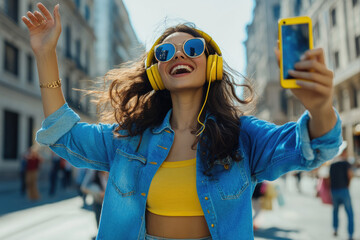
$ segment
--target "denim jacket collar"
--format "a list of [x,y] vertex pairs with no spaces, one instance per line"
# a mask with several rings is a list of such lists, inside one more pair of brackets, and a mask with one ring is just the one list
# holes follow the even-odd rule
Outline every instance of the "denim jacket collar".
[[[152,129],[152,133],[157,134],[159,134],[166,129],[173,131],[170,124],[170,119],[172,111],[172,109],[170,109],[166,115],[163,121],[159,126],[155,127]],[[205,124],[208,119],[212,119],[212,120],[216,121],[215,117],[209,113],[206,113],[206,115],[204,123]]]
[[155,134],[159,134],[166,129],[168,129],[172,131],[173,131],[170,124],[170,119],[172,111],[172,109],[170,109],[166,115],[162,123],[158,126],[153,128],[152,131]]

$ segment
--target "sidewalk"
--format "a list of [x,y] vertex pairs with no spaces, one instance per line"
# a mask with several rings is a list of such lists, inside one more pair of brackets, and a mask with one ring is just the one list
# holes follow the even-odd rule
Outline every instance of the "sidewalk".
[[[315,190],[316,180],[304,175],[301,182],[302,193],[298,193],[296,187],[296,182],[295,178],[289,175],[286,181],[280,179],[274,182],[274,184],[279,184],[282,188],[285,200],[285,205],[280,208],[275,200],[273,211],[261,211],[258,223],[260,228],[255,233],[255,240],[273,239],[282,240],[343,240],[347,239],[347,218],[343,206],[339,211],[339,229],[337,238],[333,237],[332,220],[332,206],[327,204],[323,204],[320,199],[315,197]],[[354,239],[360,239],[360,223],[359,219],[360,215],[360,178],[353,178],[350,189],[354,214],[355,226]]]
[[39,191],[41,197],[39,201],[30,201],[26,195],[21,195],[20,188],[20,180],[13,181],[0,181],[0,217],[5,214],[38,206],[46,204],[53,203],[78,196],[78,194],[74,186],[67,189],[63,189],[58,185],[56,194],[53,196],[48,196],[49,184],[47,181],[39,181]]

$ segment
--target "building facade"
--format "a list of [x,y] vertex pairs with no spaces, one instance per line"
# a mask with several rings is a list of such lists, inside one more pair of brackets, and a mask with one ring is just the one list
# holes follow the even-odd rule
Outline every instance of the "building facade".
[[[27,28],[20,18],[28,11],[33,11],[37,9],[35,0],[5,0],[0,2],[0,134],[0,178],[16,177],[20,167],[20,161],[22,156],[30,146],[34,144],[36,131],[39,129],[44,118],[35,58],[29,43],[29,34]],[[56,49],[58,58],[59,72],[62,83],[62,87],[67,103],[80,115],[81,120],[92,123],[97,121],[96,112],[96,107],[90,103],[90,98],[76,89],[91,89],[93,80],[114,65],[129,60],[134,57],[133,52],[128,50],[130,45],[138,42],[130,24],[127,13],[121,0],[111,1],[113,5],[107,7],[112,11],[111,15],[101,15],[107,22],[114,22],[103,40],[96,29],[96,19],[100,17],[96,15],[95,8],[104,1],[96,0],[62,0],[60,4],[60,10],[62,26],[62,32]],[[104,59],[98,59],[104,49],[97,49],[98,43],[107,47],[106,59],[110,59],[105,66],[98,64]],[[42,2],[52,14],[53,7],[59,2],[54,0],[43,0]]]
[[247,76],[253,80],[255,92],[258,97],[258,102],[256,108],[256,114],[259,118],[273,122],[277,124],[281,124],[287,122],[286,113],[287,108],[284,101],[285,91],[279,86],[279,69],[277,65],[277,60],[273,49],[277,46],[278,31],[277,28],[277,22],[280,16],[281,6],[281,0],[268,0],[266,1],[256,0],[256,4],[253,13],[253,20],[247,27],[247,32],[248,38],[244,43],[246,48],[247,66],[246,70]]
[[[126,9],[122,1],[123,0],[95,0],[95,6],[96,10],[95,15],[95,31],[97,39],[96,43],[96,47],[98,67],[98,76],[104,75],[108,70],[113,68],[124,62],[132,60],[139,57],[144,52],[144,48],[140,43],[129,21],[129,17]],[[108,16],[105,19],[104,16]]]
[[[334,105],[339,112],[342,120],[343,128],[343,137],[348,143],[350,155],[360,162],[360,0],[283,0],[282,5],[283,6],[281,14],[284,17],[298,15],[306,15],[312,17],[313,28],[314,48],[320,47],[324,49],[326,59],[325,60],[327,67],[334,72]],[[289,120],[296,120],[302,112],[303,108],[300,102],[292,95],[288,93],[288,116]]]
[[[334,105],[339,111],[343,124],[343,138],[348,141],[349,152],[356,160],[360,161],[360,0],[282,0],[277,2],[280,4],[280,18],[296,16],[310,16],[312,20],[314,45],[315,48],[320,47],[324,49],[325,55],[325,61],[328,68],[334,71]],[[264,4],[268,4],[272,1],[256,1],[256,6],[254,12],[254,21],[248,26],[248,40],[246,41],[248,65],[248,74],[253,73],[256,69],[256,75],[253,76],[257,83],[263,85],[260,89],[267,88],[267,81],[263,79],[268,79],[265,74],[258,75],[259,72],[276,72],[276,83],[280,88],[278,67],[270,64],[266,65],[262,63],[262,58],[267,58],[264,50],[256,49],[260,42],[258,39],[264,39],[264,32],[269,32],[269,25],[271,25],[272,32],[278,21],[265,22],[261,19],[272,10],[270,5],[267,10],[260,11],[256,9],[264,9]],[[293,121],[297,120],[304,110],[302,104],[293,96],[289,90],[281,90],[277,96],[273,96],[273,99],[282,99],[279,103],[270,100],[266,94],[262,95],[262,98],[268,100],[264,103],[260,100],[258,117],[263,117],[262,113],[267,107],[269,112],[274,111],[267,106],[270,104],[279,104],[278,109],[285,109],[285,118],[289,121]],[[272,116],[277,115],[277,112],[264,114],[271,117],[265,119],[276,122]],[[272,39],[262,42],[270,48],[274,45]]]

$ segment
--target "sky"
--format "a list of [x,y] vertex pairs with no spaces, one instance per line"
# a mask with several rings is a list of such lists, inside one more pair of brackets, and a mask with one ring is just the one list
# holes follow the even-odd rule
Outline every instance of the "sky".
[[196,27],[210,35],[219,46],[223,54],[224,60],[233,68],[239,71],[240,73],[245,74],[246,60],[246,51],[243,43],[246,39],[246,25],[252,21],[253,10],[254,6],[254,0],[123,0],[124,4],[127,9],[131,23],[139,40],[143,43],[148,51],[154,42],[161,34],[166,27],[185,22],[190,22],[195,23]]

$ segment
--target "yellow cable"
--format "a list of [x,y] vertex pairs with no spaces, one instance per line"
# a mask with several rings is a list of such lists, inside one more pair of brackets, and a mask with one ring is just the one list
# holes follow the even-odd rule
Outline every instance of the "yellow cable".
[[209,82],[206,95],[204,103],[202,107],[198,116],[197,120],[202,127],[200,128],[199,133],[196,134],[196,136],[199,136],[205,129],[205,125],[200,121],[200,117],[203,110],[207,101],[209,91],[211,82],[211,78],[215,65],[216,64],[212,64],[210,72]]

